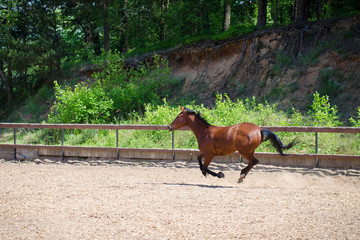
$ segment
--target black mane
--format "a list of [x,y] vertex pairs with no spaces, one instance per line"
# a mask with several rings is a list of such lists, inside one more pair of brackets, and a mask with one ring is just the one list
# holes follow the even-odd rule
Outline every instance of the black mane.
[[195,116],[204,123],[209,126],[213,126],[209,123],[208,122],[205,118],[204,120],[204,118],[201,114],[200,112],[196,112],[192,110],[188,109],[186,109],[188,113]]

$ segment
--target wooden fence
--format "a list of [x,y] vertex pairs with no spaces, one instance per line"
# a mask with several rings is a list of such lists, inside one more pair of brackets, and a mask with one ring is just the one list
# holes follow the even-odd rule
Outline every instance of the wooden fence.
[[[174,132],[172,132],[172,149],[158,149],[120,148],[119,145],[118,130],[159,130],[168,131],[168,126],[164,125],[125,125],[103,124],[48,124],[26,123],[0,123],[0,128],[7,128],[13,129],[14,141],[12,144],[0,144],[0,147],[5,148],[10,148],[14,150],[14,159],[17,159],[17,148],[28,149],[44,149],[61,150],[63,160],[65,155],[65,150],[85,150],[108,151],[117,152],[117,158],[119,158],[119,152],[123,151],[152,152],[171,154],[174,161],[176,154],[182,154],[186,153],[191,154],[199,154],[199,151],[194,149],[174,149]],[[305,158],[311,158],[315,159],[314,166],[319,166],[319,159],[333,159],[355,161],[359,163],[355,165],[360,167],[360,155],[354,155],[322,154],[318,154],[318,141],[319,143],[318,133],[348,133],[355,134],[360,133],[360,128],[350,127],[283,127],[276,126],[272,127],[265,127],[274,132],[301,132],[314,133],[315,149],[315,154],[287,154],[287,158],[294,158],[298,159]],[[95,147],[73,146],[64,146],[64,130],[67,129],[101,129],[116,130],[116,147]],[[17,144],[16,137],[17,129],[62,129],[62,145],[41,145],[21,144]],[[257,153],[257,156],[262,157],[274,157],[279,154],[271,153]],[[185,127],[178,131],[189,131],[189,128]]]

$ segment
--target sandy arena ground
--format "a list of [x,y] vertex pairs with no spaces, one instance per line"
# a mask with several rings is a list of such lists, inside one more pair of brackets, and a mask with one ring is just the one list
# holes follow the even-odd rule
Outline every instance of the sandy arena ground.
[[0,160],[0,239],[360,239],[360,170],[342,170],[289,168],[261,165],[256,166],[241,185],[237,183],[240,164],[210,164],[211,170],[224,171],[225,179],[203,177],[196,162],[132,162],[118,161],[110,163],[105,161],[72,161],[65,163],[47,160],[39,160],[19,163]]

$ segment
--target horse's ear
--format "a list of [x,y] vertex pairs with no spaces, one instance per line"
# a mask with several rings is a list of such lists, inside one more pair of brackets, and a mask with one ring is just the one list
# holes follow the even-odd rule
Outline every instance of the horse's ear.
[[180,107],[182,112],[186,111],[184,110],[186,109],[182,106]]

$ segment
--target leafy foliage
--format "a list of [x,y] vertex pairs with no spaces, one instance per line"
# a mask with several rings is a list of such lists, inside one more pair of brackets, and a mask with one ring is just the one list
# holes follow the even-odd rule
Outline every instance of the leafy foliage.
[[286,51],[279,51],[277,52],[276,53],[275,64],[271,71],[272,71],[273,74],[282,74],[284,70],[289,67],[292,63],[292,58],[290,52]]
[[85,83],[78,83],[73,90],[69,87],[61,88],[59,84],[55,81],[55,91],[56,101],[54,105],[56,111],[52,111],[49,116],[49,123],[93,123],[102,124],[110,121],[111,111],[113,108],[113,100],[108,98],[99,81],[90,86]]
[[[260,103],[254,98],[248,98],[243,101],[239,100],[233,101],[229,99],[227,95],[217,94],[216,105],[212,108],[207,108],[202,105],[197,105],[193,103],[186,104],[185,107],[198,111],[212,124],[222,126],[245,122],[251,122],[263,126],[339,126],[341,125],[336,114],[336,106],[330,106],[327,96],[322,97],[318,94],[314,94],[313,108],[306,116],[294,109],[287,113],[278,110],[276,105],[271,105],[267,103]],[[158,105],[146,104],[144,110],[143,117],[136,112],[131,112],[127,119],[118,119],[113,123],[120,124],[143,124],[166,125],[170,124],[180,111],[179,106],[170,105],[164,98],[162,104]],[[119,132],[119,146],[124,147],[147,148],[171,148],[171,133],[167,131],[123,130]],[[320,133],[319,152],[325,154],[360,154],[360,138],[355,134],[344,134]],[[116,147],[116,132],[113,130],[81,130],[77,131],[65,131],[65,145],[76,145]],[[277,134],[285,144],[290,141],[296,136],[300,141],[292,151],[299,153],[315,153],[315,148],[314,135],[311,133],[283,133],[279,132]],[[37,131],[26,134],[20,134],[17,139],[18,143],[33,143],[60,144],[59,133]],[[175,136],[175,148],[197,148],[197,141],[191,131],[176,131]],[[274,152],[274,150],[267,141],[259,146],[258,151]],[[359,127],[360,117],[360,109],[358,106],[358,116],[349,120],[355,126]],[[10,136],[8,142],[13,141]]]
[[358,114],[357,117],[353,118],[352,116],[350,119],[350,123],[355,127],[360,127],[360,107],[358,107],[357,110],[358,110]]
[[309,113],[310,113],[312,117],[314,122],[314,126],[333,127],[340,126],[341,124],[337,115],[337,107],[335,106],[331,106],[328,96],[323,96],[321,97],[319,93],[316,92],[314,95],[314,99],[312,105],[312,111],[311,109]]
[[176,79],[170,78],[170,69],[166,60],[162,59],[158,55],[154,55],[154,59],[153,63],[143,64],[136,69],[127,69],[121,59],[115,56],[108,61],[105,71],[94,75],[95,79],[101,81],[103,86],[109,97],[114,103],[114,110],[121,115],[119,116],[124,116],[133,111],[142,111],[145,104],[151,104],[156,105],[161,103],[161,99],[168,96],[177,83]]
[[112,121],[112,117],[123,118],[130,115],[135,111],[143,111],[145,104],[149,104],[156,105],[161,103],[161,99],[167,96],[178,82],[170,77],[170,70],[166,61],[155,55],[153,63],[143,65],[136,69],[130,69],[126,68],[122,60],[116,55],[109,54],[107,64],[103,72],[94,74],[94,82],[76,84],[74,88],[68,87],[63,88],[55,81],[55,91],[56,101],[54,107],[55,110],[49,116],[49,122],[66,123],[104,123]]
[[323,95],[326,95],[330,97],[336,97],[339,93],[341,91],[342,87],[340,83],[343,79],[344,78],[343,74],[339,71],[337,71],[329,67],[330,68],[322,69],[320,72],[318,78],[320,81],[321,87],[321,91],[319,92]]

